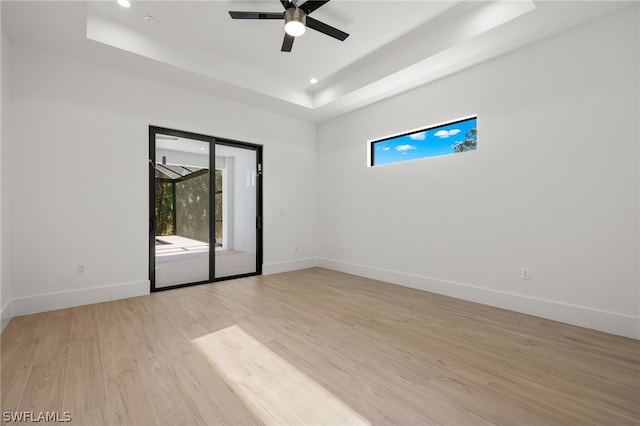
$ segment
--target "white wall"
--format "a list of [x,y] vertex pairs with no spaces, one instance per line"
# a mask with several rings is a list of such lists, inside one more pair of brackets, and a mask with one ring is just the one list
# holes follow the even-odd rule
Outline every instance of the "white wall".
[[[324,123],[318,127],[320,265],[375,278],[619,334],[640,338],[639,249],[639,43],[638,4],[624,11],[412,91]],[[478,151],[372,168],[366,168],[366,140],[478,113]],[[531,280],[520,280],[521,266],[531,267]]]
[[[11,307],[14,315],[141,294],[148,292],[148,128],[150,124],[264,145],[266,178],[265,183],[265,273],[295,269],[315,261],[315,207],[314,198],[315,176],[305,172],[315,167],[315,130],[311,124],[179,88],[24,45],[13,43],[11,49],[12,98],[10,106],[12,122],[10,143],[3,143],[4,174],[10,179],[4,182],[3,201],[10,217],[11,237],[4,261],[11,265],[8,278],[12,286]],[[86,274],[76,275],[76,264],[85,264]],[[304,248],[305,252],[293,253],[295,243]],[[287,221],[283,221],[279,211],[286,211]]]

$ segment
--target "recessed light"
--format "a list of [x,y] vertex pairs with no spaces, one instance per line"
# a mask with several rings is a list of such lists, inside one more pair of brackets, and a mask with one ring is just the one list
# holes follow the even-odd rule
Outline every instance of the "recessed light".
[[316,84],[318,83],[318,79],[314,78],[311,78],[310,81],[311,84]]
[[128,0],[117,0],[118,4],[123,7],[128,8],[131,6],[130,1]]

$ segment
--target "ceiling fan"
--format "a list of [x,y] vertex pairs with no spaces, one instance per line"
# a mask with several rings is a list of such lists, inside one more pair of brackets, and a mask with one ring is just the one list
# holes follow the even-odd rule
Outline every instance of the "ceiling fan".
[[284,19],[285,23],[285,33],[281,51],[286,52],[291,52],[295,37],[302,35],[307,27],[337,39],[343,42],[349,35],[349,34],[315,19],[308,15],[330,1],[328,0],[320,1],[308,0],[299,6],[297,0],[280,0],[280,2],[286,10],[280,13],[264,12],[229,11],[230,16],[234,19],[250,19],[265,20],[269,19],[273,20]]

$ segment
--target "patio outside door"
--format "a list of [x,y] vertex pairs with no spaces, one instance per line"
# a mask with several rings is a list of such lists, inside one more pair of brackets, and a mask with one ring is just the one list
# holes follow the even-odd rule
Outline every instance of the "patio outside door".
[[152,291],[197,284],[261,273],[261,146],[219,139],[213,137],[151,126],[149,131],[150,151],[150,212],[149,275]]

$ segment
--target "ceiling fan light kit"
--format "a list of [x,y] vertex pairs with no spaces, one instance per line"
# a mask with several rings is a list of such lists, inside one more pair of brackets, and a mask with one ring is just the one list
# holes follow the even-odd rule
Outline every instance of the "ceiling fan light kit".
[[297,8],[290,8],[286,10],[284,15],[285,23],[285,32],[290,35],[294,37],[300,36],[304,34],[306,30],[306,15],[301,9]]
[[273,20],[284,19],[285,23],[285,33],[281,51],[286,52],[290,52],[295,38],[305,33],[306,28],[310,28],[341,41],[345,41],[349,34],[313,18],[307,15],[329,2],[329,0],[308,0],[300,6],[297,5],[297,1],[280,0],[280,2],[285,9],[285,13],[261,12],[235,11],[228,11],[232,19]]

